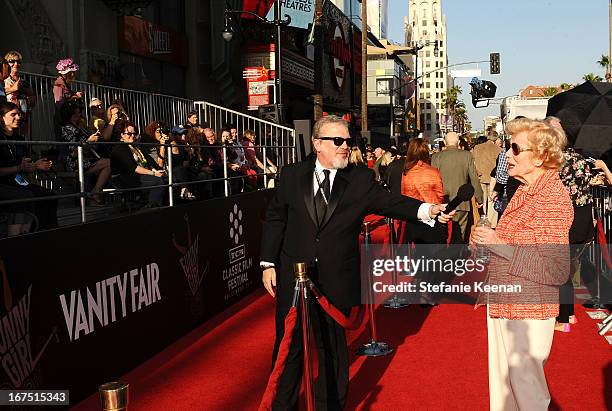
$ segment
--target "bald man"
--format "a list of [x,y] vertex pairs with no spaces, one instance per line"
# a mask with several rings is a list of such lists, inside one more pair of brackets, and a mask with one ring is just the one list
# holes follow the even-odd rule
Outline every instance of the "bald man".
[[[439,169],[443,184],[445,196],[452,200],[457,194],[458,188],[465,184],[471,184],[474,188],[476,200],[478,204],[483,204],[483,193],[476,170],[474,158],[472,154],[459,148],[459,135],[454,132],[450,132],[445,136],[446,150],[436,153],[432,157],[432,166]],[[460,236],[453,235],[455,241],[463,242],[467,242],[467,228],[470,209],[470,202],[467,201],[460,204],[457,208],[457,212],[453,218],[454,227],[460,227]]]

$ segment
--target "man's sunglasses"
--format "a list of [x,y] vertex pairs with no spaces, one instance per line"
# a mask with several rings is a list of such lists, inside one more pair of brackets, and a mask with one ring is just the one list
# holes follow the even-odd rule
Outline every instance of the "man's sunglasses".
[[14,65],[12,64],[20,63],[21,65],[21,60],[9,60],[6,62],[10,65]]
[[511,149],[514,156],[518,156],[521,152],[529,151],[533,151],[533,149],[528,148],[524,148],[520,147],[517,143],[511,143]]
[[122,134],[132,136],[136,136],[139,134],[136,132],[125,132]]
[[345,142],[346,143],[348,147],[353,147],[355,144],[355,139],[351,137],[350,138],[336,137],[316,137],[316,139],[320,140],[324,140],[333,141],[334,145],[338,147],[342,146]]

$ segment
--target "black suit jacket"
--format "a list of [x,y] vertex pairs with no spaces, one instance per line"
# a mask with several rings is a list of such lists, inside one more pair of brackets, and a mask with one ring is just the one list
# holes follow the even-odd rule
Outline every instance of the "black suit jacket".
[[321,292],[338,308],[347,308],[361,303],[359,235],[364,216],[373,213],[401,219],[416,220],[420,201],[400,195],[391,194],[375,182],[373,172],[364,166],[350,166],[337,172],[333,184],[325,220],[322,225],[318,226],[315,213],[313,180],[314,161],[305,161],[283,167],[278,189],[269,207],[263,233],[261,260],[274,263],[276,267],[278,308],[282,310],[290,306],[294,283],[293,264],[297,262],[305,262],[313,266],[312,276]]

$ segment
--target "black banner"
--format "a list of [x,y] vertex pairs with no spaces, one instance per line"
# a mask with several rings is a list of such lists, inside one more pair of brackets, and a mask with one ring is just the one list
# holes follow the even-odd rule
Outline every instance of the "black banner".
[[259,257],[262,222],[273,190],[268,190],[132,215],[113,220],[59,229],[0,241],[1,304],[0,309],[0,389],[69,389],[71,405],[95,392],[100,384],[116,379],[164,348],[195,327],[234,303],[260,285]]

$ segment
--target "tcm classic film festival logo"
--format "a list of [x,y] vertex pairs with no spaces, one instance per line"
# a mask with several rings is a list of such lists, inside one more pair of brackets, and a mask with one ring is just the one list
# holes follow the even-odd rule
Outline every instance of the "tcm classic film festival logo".
[[250,286],[252,282],[248,276],[248,271],[252,266],[252,257],[247,257],[246,245],[241,242],[244,233],[243,220],[244,215],[238,204],[234,204],[228,215],[229,226],[228,233],[230,241],[233,247],[228,250],[229,266],[223,269],[223,273],[222,277],[226,286],[226,291],[223,299],[226,300],[241,293]]
[[3,300],[6,313],[0,319],[0,362],[9,382],[9,387],[15,389],[30,388],[37,388],[35,372],[42,357],[52,340],[59,342],[55,326],[36,355],[32,355],[32,341],[30,331],[30,315],[32,284],[28,287],[27,292],[13,306],[13,297],[9,285],[4,262],[0,259],[0,271],[2,276]]

